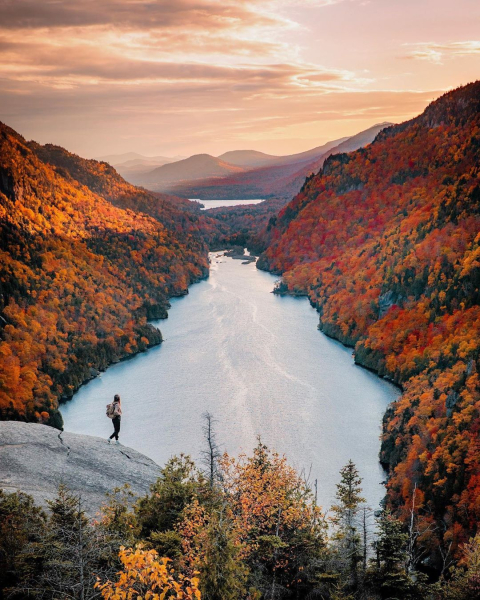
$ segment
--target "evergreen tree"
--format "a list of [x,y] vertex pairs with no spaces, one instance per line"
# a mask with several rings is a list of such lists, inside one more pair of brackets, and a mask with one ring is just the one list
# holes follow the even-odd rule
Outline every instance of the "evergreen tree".
[[389,510],[384,510],[377,519],[377,538],[373,545],[375,553],[371,568],[368,574],[368,583],[375,593],[379,594],[382,599],[415,600],[420,600],[426,597],[426,591],[424,585],[424,577],[419,572],[413,579],[409,574],[406,567],[408,556],[408,535],[404,530],[403,524],[391,514]]
[[106,494],[106,500],[101,509],[102,517],[98,526],[102,528],[104,532],[117,542],[117,546],[133,546],[137,540],[139,527],[137,521],[135,513],[130,507],[135,497],[129,485],[125,485]]
[[181,538],[177,532],[176,527],[182,519],[184,510],[201,492],[206,486],[205,482],[190,457],[183,455],[169,459],[161,472],[161,477],[150,487],[150,493],[138,501],[135,508],[139,529],[139,537],[146,541],[157,551],[160,556],[166,556],[172,559],[178,557],[181,551]]
[[42,568],[38,572],[33,572],[17,586],[17,592],[22,598],[37,597],[49,599],[61,599],[68,598],[82,600],[92,599],[98,595],[94,589],[97,575],[102,575],[98,562],[101,546],[96,538],[93,527],[89,523],[83,510],[81,498],[72,494],[66,487],[60,485],[56,499],[49,501],[50,514],[40,543],[24,548],[24,556],[31,560],[33,554]]
[[40,543],[28,546],[24,550],[24,555],[29,561],[35,560],[42,568],[33,572],[16,587],[21,598],[38,597],[46,599],[63,600],[67,598],[77,600],[92,600],[98,596],[95,586],[98,577],[102,582],[113,576],[119,567],[118,553],[120,545],[119,539],[110,533],[106,533],[105,529],[99,524],[90,523],[83,509],[81,497],[73,494],[65,486],[60,486],[56,499],[48,502],[50,511],[49,517]]
[[244,597],[246,590],[246,583],[248,571],[240,557],[240,547],[235,541],[232,521],[228,518],[225,506],[219,510],[214,512],[207,527],[203,551],[203,561],[200,567],[200,577],[202,597],[206,600],[237,600]]
[[340,471],[341,479],[337,487],[336,497],[337,503],[331,507],[334,514],[332,520],[336,528],[334,538],[336,550],[340,560],[340,568],[346,567],[352,587],[356,588],[358,584],[358,565],[362,559],[363,553],[358,521],[358,515],[361,503],[366,502],[362,496],[361,479],[354,463],[350,460]]
[[23,588],[26,580],[37,574],[41,568],[41,563],[36,557],[46,533],[46,514],[35,505],[32,497],[21,492],[7,493],[0,489],[0,600],[5,597],[14,598],[21,598],[23,594],[14,592],[14,588]]
[[397,519],[395,519],[389,510],[384,510],[377,519],[377,526],[378,528],[377,539],[374,543],[374,548],[376,552],[376,558],[377,568],[382,568],[385,572],[389,572],[400,569],[405,569],[405,565],[407,558],[407,552],[406,548],[408,540],[408,535],[404,531],[402,523]]

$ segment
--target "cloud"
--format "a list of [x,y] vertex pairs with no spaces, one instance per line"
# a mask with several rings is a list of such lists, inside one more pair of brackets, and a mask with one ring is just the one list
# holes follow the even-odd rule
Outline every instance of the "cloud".
[[[266,136],[271,140],[298,137],[313,139],[321,131],[336,138],[386,119],[399,120],[421,110],[433,94],[375,90],[376,82],[358,61],[348,61],[342,52],[350,47],[350,40],[338,38],[322,56],[316,50],[316,37],[320,38],[324,14],[339,19],[341,32],[353,3],[364,4],[361,0],[0,0],[0,94],[2,98],[0,118],[39,140],[61,143],[82,154],[100,155],[123,143],[122,150],[153,148],[160,153],[172,146],[172,154],[209,150],[209,144],[232,146],[238,141],[247,143]],[[310,53],[303,52],[306,37],[315,47]],[[358,69],[336,68],[335,64],[359,64]],[[410,50],[427,52],[428,48],[415,46]]]
[[193,25],[201,27],[206,26],[210,29],[230,26],[235,23],[246,22],[253,20],[265,24],[275,24],[278,20],[272,15],[254,14],[260,3],[251,0],[244,2],[233,0],[226,0],[222,2],[215,0],[105,0],[94,2],[90,0],[41,0],[4,0],[1,10],[4,28],[17,29],[45,28],[86,27],[105,25],[130,29],[160,29]]
[[[298,47],[281,39],[298,25],[279,13],[278,9],[296,0],[106,0],[94,2],[90,0],[34,0],[8,0],[0,7],[0,76],[12,82],[29,82],[54,89],[70,89],[110,84],[118,90],[119,86],[144,85],[156,86],[189,85],[193,94],[204,88],[217,85],[233,86],[247,98],[254,93],[273,94],[326,89],[332,83],[353,82],[355,73],[301,62]],[[364,80],[360,77],[357,84],[362,85]]]
[[475,41],[461,41],[445,43],[435,43],[431,42],[412,44],[415,48],[402,58],[428,61],[439,65],[443,64],[443,60],[462,57],[467,57],[480,54],[480,41]]
[[347,1],[356,2],[360,0],[104,0],[93,2],[89,0],[3,0],[1,7],[4,28],[19,29],[39,28],[86,27],[104,25],[133,29],[161,29],[175,27],[183,28],[192,25],[209,29],[227,27],[237,24],[244,25],[253,21],[267,25],[275,25],[282,20],[278,15],[278,10],[290,6],[304,6],[308,5],[319,8],[342,3]]

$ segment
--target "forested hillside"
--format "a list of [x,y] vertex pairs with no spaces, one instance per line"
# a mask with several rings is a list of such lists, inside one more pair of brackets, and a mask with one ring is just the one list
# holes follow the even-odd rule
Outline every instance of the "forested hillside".
[[161,332],[147,324],[147,318],[165,317],[169,297],[186,293],[189,284],[205,276],[208,268],[206,240],[214,230],[207,218],[182,209],[171,198],[154,196],[128,184],[106,163],[84,160],[57,147],[27,144],[23,138],[5,125],[0,126],[0,417],[4,419],[26,419],[60,425],[61,419],[57,410],[59,399],[70,395],[99,369],[161,341]]
[[259,261],[259,266],[284,275],[277,292],[307,294],[320,313],[320,328],[326,333],[355,348],[356,361],[399,383],[404,389],[403,397],[388,410],[384,423],[381,459],[389,467],[388,502],[409,525],[414,512],[420,540],[439,564],[475,531],[480,517],[480,385],[479,381],[480,319],[480,81],[449,93],[430,105],[422,115],[410,121],[384,130],[370,146],[352,153],[330,157],[319,174],[308,179],[298,196],[268,225],[264,238],[270,245]]

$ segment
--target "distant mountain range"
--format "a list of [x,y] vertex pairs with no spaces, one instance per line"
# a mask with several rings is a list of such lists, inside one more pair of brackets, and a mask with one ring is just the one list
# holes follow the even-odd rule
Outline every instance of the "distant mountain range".
[[151,171],[141,175],[141,181],[142,185],[151,186],[153,189],[158,190],[194,180],[216,177],[223,177],[245,171],[242,167],[227,163],[220,159],[207,154],[198,154],[182,160],[163,165]]
[[108,155],[96,158],[96,160],[109,163],[124,177],[128,180],[129,178],[137,173],[143,173],[165,164],[182,160],[186,157],[180,156],[171,157],[157,156],[147,156],[134,152],[128,152],[128,153]]
[[242,167],[246,169],[256,168],[268,165],[282,158],[282,157],[267,154],[253,150],[237,150],[235,151],[228,151],[218,157],[221,160],[230,164]]
[[206,154],[198,154],[182,160],[166,163],[153,169],[137,158],[130,158],[121,164],[115,164],[116,169],[130,182],[158,192],[170,193],[187,198],[213,199],[218,198],[227,199],[281,197],[290,199],[299,191],[306,177],[320,169],[325,159],[332,154],[352,151],[371,143],[379,132],[390,124],[382,122],[354,136],[337,139],[304,152],[283,156],[271,155],[253,150],[239,150],[227,152],[217,157]]

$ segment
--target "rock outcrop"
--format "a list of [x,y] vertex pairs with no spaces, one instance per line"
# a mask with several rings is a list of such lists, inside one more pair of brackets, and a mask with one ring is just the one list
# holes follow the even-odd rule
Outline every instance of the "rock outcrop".
[[148,492],[150,486],[160,474],[160,467],[152,460],[136,451],[121,445],[109,445],[105,439],[59,431],[49,426],[20,422],[8,421],[0,423],[0,488],[9,492],[20,490],[33,496],[37,504],[46,507],[46,501],[55,497],[58,485],[62,483],[75,493],[81,494],[86,512],[93,517],[105,500],[105,493],[128,482],[135,494],[142,495]]

